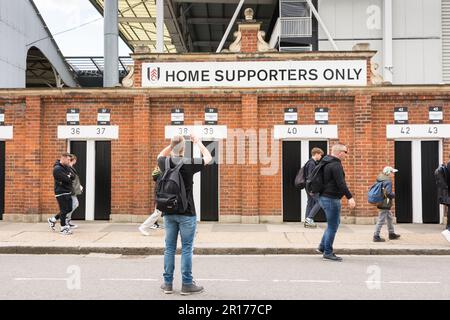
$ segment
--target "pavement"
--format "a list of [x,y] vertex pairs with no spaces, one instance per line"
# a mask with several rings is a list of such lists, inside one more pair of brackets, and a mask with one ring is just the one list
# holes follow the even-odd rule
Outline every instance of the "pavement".
[[[164,229],[152,230],[151,236],[143,236],[138,230],[139,224],[77,221],[79,228],[74,230],[74,235],[64,236],[50,230],[47,223],[17,223],[0,221],[0,254],[82,254],[97,253],[135,255],[162,255],[164,250]],[[238,255],[249,254],[314,254],[326,227],[326,223],[319,223],[316,229],[304,228],[302,223],[265,224],[228,224],[199,222],[195,242],[195,254],[217,255],[230,254]],[[340,254],[377,255],[450,255],[450,244],[441,235],[444,225],[420,224],[396,224],[395,231],[402,236],[399,240],[388,241],[386,227],[382,230],[382,235],[387,241],[383,243],[372,243],[374,225],[363,225],[341,224],[334,245],[335,252]]]

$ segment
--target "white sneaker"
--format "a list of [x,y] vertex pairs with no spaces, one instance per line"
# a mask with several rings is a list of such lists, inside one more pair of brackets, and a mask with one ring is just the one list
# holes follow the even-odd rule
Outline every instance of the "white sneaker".
[[442,232],[441,233],[445,239],[449,242],[450,242],[450,231],[447,229]]
[[74,224],[72,224],[71,219],[68,223],[67,221],[67,225],[72,229],[74,229],[78,228],[78,226]]
[[46,221],[48,221],[49,227],[53,230],[51,231],[55,231],[56,220],[54,218],[50,218]]
[[139,226],[139,228],[138,228],[141,233],[145,236],[150,236],[150,234],[143,226]]
[[63,235],[72,235],[73,233],[70,229],[70,227],[69,226],[65,226],[61,228],[60,234]]

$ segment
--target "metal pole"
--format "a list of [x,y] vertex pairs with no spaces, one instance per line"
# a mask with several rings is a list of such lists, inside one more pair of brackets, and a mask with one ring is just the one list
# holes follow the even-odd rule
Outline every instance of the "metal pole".
[[237,7],[229,24],[221,41],[216,51],[216,53],[220,53],[221,52],[225,42],[237,17],[244,3],[244,0],[240,0],[240,1]]
[[311,0],[306,0],[312,11],[314,15],[318,21],[323,30],[334,49],[334,50],[338,51],[338,48],[327,28],[316,9],[312,3]]
[[383,78],[385,82],[392,83],[393,79],[393,51],[392,28],[392,0],[384,0],[383,13],[383,66],[384,64],[383,73]]
[[159,53],[163,53],[164,51],[164,0],[156,0],[156,27],[157,35],[156,52]]
[[103,81],[104,87],[113,87],[119,84],[118,55],[118,0],[105,0],[104,13],[104,54],[105,58],[104,65]]

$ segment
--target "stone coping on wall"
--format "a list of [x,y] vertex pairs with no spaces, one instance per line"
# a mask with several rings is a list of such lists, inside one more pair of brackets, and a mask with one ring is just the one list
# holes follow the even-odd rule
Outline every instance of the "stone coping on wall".
[[267,95],[306,95],[310,94],[350,96],[357,95],[378,95],[403,96],[422,96],[429,95],[436,99],[441,95],[447,100],[450,96],[450,84],[433,84],[431,85],[388,85],[372,86],[342,87],[292,87],[271,89],[271,88],[198,88],[191,89],[187,88],[158,89],[142,88],[73,88],[53,89],[49,88],[35,89],[0,89],[0,104],[2,99],[21,98],[33,96],[70,98],[73,97],[97,98],[113,96],[128,96],[151,95],[151,98],[177,95],[184,96],[189,95],[189,98],[201,97],[205,95],[225,95],[229,98],[235,96],[236,98],[243,94],[254,94],[262,96]]
[[131,57],[136,61],[169,62],[192,61],[232,61],[247,60],[256,61],[260,60],[283,61],[288,61],[292,60],[296,61],[307,60],[354,60],[371,59],[378,51],[315,51],[313,52],[301,52],[297,53],[287,52],[269,52],[247,53],[195,53],[173,54],[166,54],[144,53],[131,54]]

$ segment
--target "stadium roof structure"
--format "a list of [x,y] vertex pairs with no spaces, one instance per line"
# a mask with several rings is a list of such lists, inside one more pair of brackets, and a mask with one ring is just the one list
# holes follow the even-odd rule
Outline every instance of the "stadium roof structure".
[[[165,24],[164,33],[165,52],[170,53],[203,52],[215,52],[237,7],[239,0],[164,0],[164,20]],[[151,52],[156,52],[156,0],[118,0],[119,8],[119,35],[132,50],[139,46],[148,46]],[[243,19],[243,11],[247,8],[252,8],[255,14],[254,19],[262,22],[261,29],[266,32],[266,39],[269,38],[278,16],[278,0],[246,0],[237,19]],[[90,1],[103,16],[104,0],[90,0]],[[237,30],[236,22],[225,43],[224,49],[233,41],[233,32]]]

